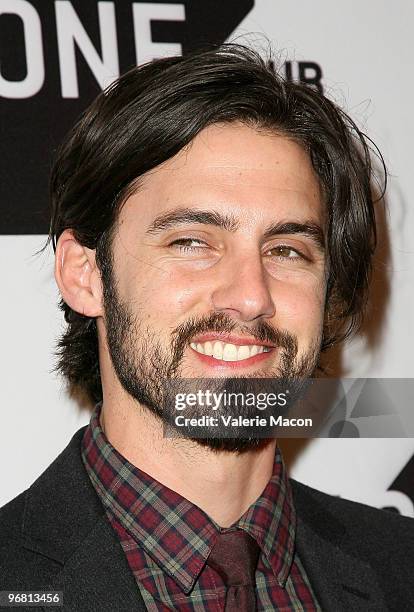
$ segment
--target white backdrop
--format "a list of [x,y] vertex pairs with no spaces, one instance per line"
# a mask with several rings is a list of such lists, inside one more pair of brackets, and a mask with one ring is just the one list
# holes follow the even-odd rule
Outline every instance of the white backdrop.
[[[231,37],[241,42],[257,42],[265,34],[275,50],[282,50],[282,59],[293,60],[292,71],[297,70],[297,61],[313,61],[322,68],[324,92],[342,105],[379,146],[383,153],[391,175],[386,201],[388,230],[381,232],[381,248],[377,257],[372,307],[367,333],[344,348],[340,373],[347,377],[414,378],[414,363],[412,356],[414,289],[414,250],[412,237],[414,230],[414,186],[412,182],[412,103],[414,88],[411,73],[413,64],[412,31],[414,5],[408,1],[352,0],[346,2],[325,0],[282,2],[275,0],[256,0],[255,6]],[[57,307],[58,295],[54,282],[52,253],[38,257],[32,255],[44,244],[45,236],[0,236],[0,256],[2,275],[2,299],[0,303],[1,338],[0,364],[1,368],[0,404],[1,418],[0,445],[0,506],[27,488],[65,446],[76,429],[88,421],[88,415],[65,396],[61,381],[52,374],[54,345],[63,325],[63,318]],[[407,439],[317,440],[310,442],[291,465],[291,475],[319,489],[380,507],[393,506],[403,513],[414,517],[413,503],[406,494],[386,490],[414,454],[414,441]],[[149,29],[142,26],[137,34],[143,37],[141,44],[149,54],[162,50],[151,45]]]

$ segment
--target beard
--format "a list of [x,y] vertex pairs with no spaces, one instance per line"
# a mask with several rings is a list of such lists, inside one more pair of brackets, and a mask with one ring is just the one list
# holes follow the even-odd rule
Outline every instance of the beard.
[[[263,384],[269,391],[277,393],[289,388],[290,400],[299,396],[306,386],[306,382],[318,366],[321,351],[322,333],[316,337],[307,351],[298,359],[298,340],[291,332],[276,329],[262,320],[253,327],[247,327],[233,320],[225,313],[215,312],[203,317],[192,317],[172,330],[170,344],[167,349],[160,343],[154,330],[144,324],[138,313],[134,313],[118,296],[116,283],[112,273],[112,265],[107,265],[102,279],[107,343],[114,370],[124,390],[134,399],[162,421],[165,430],[175,437],[184,437],[213,451],[225,451],[239,453],[261,448],[270,442],[271,438],[249,434],[242,428],[232,427],[232,437],[224,435],[217,436],[217,428],[204,426],[201,438],[197,427],[197,436],[191,435],[194,429],[188,428],[186,432],[174,425],[173,392],[192,392],[191,375],[184,379],[183,355],[195,335],[207,332],[237,332],[256,338],[259,342],[268,341],[279,349],[279,365],[271,369],[257,369],[248,376],[208,378],[204,380],[205,386],[213,392],[227,391],[236,393],[263,392]],[[236,414],[246,417],[257,416],[257,408],[246,406]],[[199,407],[186,409],[186,417],[200,417]],[[173,386],[167,381],[174,381]]]

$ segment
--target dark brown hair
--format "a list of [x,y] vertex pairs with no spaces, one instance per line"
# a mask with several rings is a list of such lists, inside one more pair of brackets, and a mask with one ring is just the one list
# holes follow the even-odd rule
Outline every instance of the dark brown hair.
[[[55,249],[58,238],[65,229],[71,228],[80,244],[96,250],[98,265],[104,277],[110,266],[111,237],[121,206],[132,189],[139,188],[139,177],[175,155],[203,129],[211,124],[236,121],[285,135],[298,141],[308,152],[323,189],[328,219],[326,245],[330,263],[326,309],[326,322],[322,351],[344,339],[359,328],[366,303],[373,254],[377,241],[372,193],[371,142],[344,111],[312,87],[284,80],[257,52],[242,45],[229,44],[194,52],[183,57],[164,58],[130,70],[97,97],[68,135],[57,154],[51,177],[51,220],[49,240]],[[102,399],[95,320],[75,312],[62,300],[60,305],[68,325],[58,345],[58,368],[73,388],[82,389],[93,403]],[[386,177],[382,157],[374,145],[382,165]]]

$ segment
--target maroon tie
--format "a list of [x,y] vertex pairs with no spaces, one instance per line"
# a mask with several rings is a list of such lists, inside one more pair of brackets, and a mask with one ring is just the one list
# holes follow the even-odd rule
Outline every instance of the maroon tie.
[[219,534],[214,544],[206,563],[220,574],[227,588],[226,595],[225,612],[254,612],[256,608],[255,585],[255,572],[258,560],[260,549],[254,538],[244,531],[238,530]]

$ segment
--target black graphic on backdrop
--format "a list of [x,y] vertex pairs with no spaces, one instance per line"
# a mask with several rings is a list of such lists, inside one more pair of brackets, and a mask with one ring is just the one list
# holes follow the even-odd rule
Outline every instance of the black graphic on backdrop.
[[388,490],[392,491],[396,491],[400,492],[404,494],[414,503],[414,454],[395,479],[390,486]]
[[[229,37],[254,6],[254,0],[211,0],[204,2],[197,0],[169,0],[146,2],[138,0],[71,0],[26,0],[15,4],[11,1],[0,4],[0,96],[2,127],[1,150],[1,197],[0,234],[43,234],[48,232],[48,179],[53,151],[80,114],[95,96],[119,74],[131,67],[157,56],[157,44],[166,51],[168,43],[182,49],[184,53],[207,42],[222,43]],[[321,68],[313,62],[286,62],[286,76],[308,82],[321,89]]]

